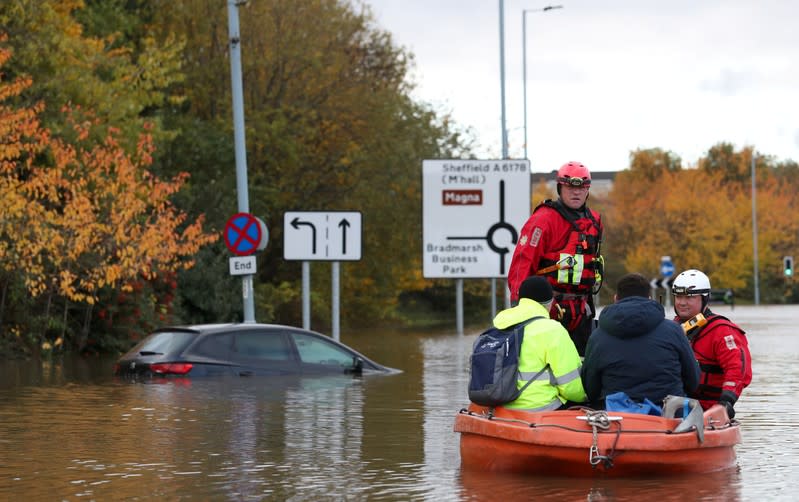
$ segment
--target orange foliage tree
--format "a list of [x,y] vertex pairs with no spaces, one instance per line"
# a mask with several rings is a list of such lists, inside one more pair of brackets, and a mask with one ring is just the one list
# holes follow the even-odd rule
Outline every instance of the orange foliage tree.
[[[146,128],[141,135],[136,152],[128,153],[119,145],[116,129],[103,125],[88,112],[77,109],[63,109],[65,123],[71,126],[72,137],[56,138],[40,126],[36,116],[41,108],[15,109],[3,103],[29,86],[30,80],[18,79],[10,83],[0,82],[0,193],[4,201],[0,214],[0,259],[6,272],[20,275],[29,294],[34,298],[46,293],[86,306],[89,314],[100,292],[106,289],[132,290],[132,284],[141,279],[152,280],[159,274],[193,266],[192,258],[202,246],[217,240],[218,235],[203,232],[203,216],[191,222],[169,200],[186,182],[188,174],[184,172],[167,181],[159,179],[149,172],[154,146]],[[0,68],[10,54],[0,49]],[[99,143],[91,139],[104,130],[104,139]]]
[[[653,277],[659,276],[660,256],[670,255],[678,271],[697,267],[708,274],[714,287],[749,291],[753,283],[753,246],[751,180],[751,163],[753,150],[750,146],[736,152],[729,144],[719,144],[710,149],[707,156],[700,160],[697,167],[684,169],[679,164],[679,160],[658,149],[632,152],[630,168],[617,174],[609,201],[605,229],[614,236],[612,255],[623,263],[623,271],[640,272]],[[768,157],[759,157],[756,170],[759,266],[765,301],[777,301],[782,297],[781,272],[775,264],[781,263],[781,257],[799,244],[799,222],[792,216],[799,201],[793,167],[779,165]]]

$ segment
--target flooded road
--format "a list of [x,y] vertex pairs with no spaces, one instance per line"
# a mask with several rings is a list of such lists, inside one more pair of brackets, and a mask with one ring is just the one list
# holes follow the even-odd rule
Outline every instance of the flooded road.
[[112,379],[112,359],[0,363],[0,500],[145,500],[149,499],[244,500],[586,500],[795,500],[799,495],[799,414],[795,403],[799,394],[799,336],[795,327],[799,314],[797,306],[718,307],[714,310],[734,320],[748,333],[755,378],[736,406],[744,441],[737,447],[738,467],[717,474],[671,479],[576,479],[486,475],[460,471],[457,434],[452,431],[454,416],[467,402],[468,358],[472,342],[482,326],[473,326],[464,337],[448,332],[386,332],[342,333],[342,341],[382,363],[405,371],[401,375],[307,379],[240,378],[217,380],[173,380],[165,383],[131,384]]

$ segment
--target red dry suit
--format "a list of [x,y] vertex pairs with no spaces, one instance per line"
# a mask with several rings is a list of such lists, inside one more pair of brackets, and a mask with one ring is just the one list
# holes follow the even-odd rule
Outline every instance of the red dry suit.
[[[599,214],[585,206],[579,210],[568,209],[561,201],[546,200],[537,207],[522,228],[509,269],[508,284],[512,302],[518,302],[520,284],[531,275],[545,275],[554,289],[556,304],[563,309],[562,323],[569,332],[580,355],[584,355],[585,345],[593,327],[594,312],[592,295],[601,283],[602,265],[600,257],[600,248],[603,229]],[[557,307],[553,304],[552,316],[557,319]]]
[[744,389],[750,384],[752,377],[751,359],[747,339],[743,330],[728,319],[706,309],[704,313],[708,323],[688,331],[688,337],[701,370],[699,387],[689,396],[700,400],[703,410],[726,399],[733,406]]

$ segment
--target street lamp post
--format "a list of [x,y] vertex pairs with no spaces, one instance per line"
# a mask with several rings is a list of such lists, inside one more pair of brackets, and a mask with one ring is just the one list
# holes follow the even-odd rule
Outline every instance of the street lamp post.
[[758,237],[756,199],[756,155],[753,147],[752,153],[751,166],[751,193],[752,215],[752,230],[753,252],[754,303],[756,306],[760,305],[759,276],[758,265],[759,265],[758,248]]
[[526,46],[526,16],[528,12],[546,12],[551,10],[564,8],[562,5],[550,5],[539,9],[523,9],[523,17],[522,30],[523,38],[523,94],[524,136],[524,159],[528,159],[528,138],[527,115],[527,61]]
[[[501,103],[501,138],[502,158],[505,159],[509,158],[508,147],[508,133],[506,125],[505,73],[504,26],[504,0],[499,0],[499,25],[500,47],[500,81]],[[527,113],[526,90],[526,13],[538,11],[545,12],[550,10],[563,8],[562,4],[554,6],[550,5],[540,9],[523,10],[523,31],[524,105],[524,158],[527,159]],[[496,311],[496,287],[495,280],[491,279],[492,302],[491,315],[494,316]],[[505,303],[506,307],[510,307],[510,299],[509,290],[505,289]],[[462,326],[457,326],[460,334]]]

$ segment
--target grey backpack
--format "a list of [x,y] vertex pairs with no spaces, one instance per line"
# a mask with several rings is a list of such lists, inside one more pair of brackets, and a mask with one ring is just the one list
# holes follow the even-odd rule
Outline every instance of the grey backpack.
[[469,400],[476,404],[486,406],[497,406],[513,401],[542,373],[547,370],[548,365],[537,375],[528,381],[521,389],[517,389],[517,382],[520,378],[519,365],[519,356],[525,328],[527,324],[543,317],[537,316],[503,330],[492,327],[480,334],[474,343],[472,353],[470,357],[470,378],[468,392]]

